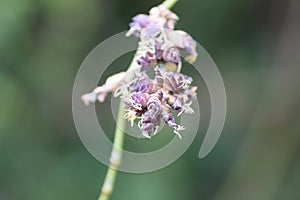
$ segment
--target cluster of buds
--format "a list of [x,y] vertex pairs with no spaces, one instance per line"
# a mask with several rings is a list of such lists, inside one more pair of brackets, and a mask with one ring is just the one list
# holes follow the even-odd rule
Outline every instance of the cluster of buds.
[[[137,118],[138,124],[143,137],[150,138],[156,134],[162,120],[173,129],[173,132],[181,138],[180,132],[184,127],[176,123],[172,111],[178,111],[178,116],[183,113],[192,114],[193,110],[190,106],[192,101],[196,99],[196,87],[191,87],[192,78],[181,73],[182,61],[182,56],[188,62],[192,63],[197,59],[196,43],[188,33],[180,30],[174,30],[175,24],[179,17],[162,5],[150,9],[149,15],[141,14],[135,16],[130,24],[130,29],[126,35],[129,36],[133,35],[140,38],[139,46],[133,62],[139,67],[135,68],[134,72],[129,71],[119,73],[108,78],[105,84],[97,88],[91,92],[82,96],[83,101],[87,104],[97,101],[103,102],[108,92],[115,92],[115,96],[121,96],[126,108],[126,113],[124,117],[130,121],[132,126]],[[149,74],[154,71],[154,77],[152,80]]]

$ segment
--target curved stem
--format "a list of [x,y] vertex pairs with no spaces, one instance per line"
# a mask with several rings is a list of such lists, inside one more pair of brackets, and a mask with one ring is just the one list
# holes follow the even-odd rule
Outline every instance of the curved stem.
[[97,200],[108,200],[113,190],[114,184],[116,177],[117,173],[117,169],[121,162],[122,154],[122,150],[124,142],[124,138],[125,134],[123,132],[126,126],[126,122],[123,117],[125,113],[125,111],[124,106],[122,101],[120,101],[118,116],[117,121],[117,125],[115,131],[114,145],[112,151],[110,159],[110,164],[104,180],[104,183],[102,187],[100,196]]
[[[121,162],[123,145],[124,145],[124,139],[125,133],[124,135],[123,131],[126,127],[126,122],[123,117],[125,113],[124,105],[122,101],[120,101],[118,116],[117,121],[117,125],[115,131],[115,135],[113,145],[113,147],[110,159],[110,164],[105,177],[100,196],[99,196],[98,200],[109,200],[110,197],[113,191],[118,168]],[[170,10],[175,4],[178,0],[165,0],[162,4],[166,6]],[[135,65],[134,58],[133,60],[129,67],[127,71],[131,70]]]

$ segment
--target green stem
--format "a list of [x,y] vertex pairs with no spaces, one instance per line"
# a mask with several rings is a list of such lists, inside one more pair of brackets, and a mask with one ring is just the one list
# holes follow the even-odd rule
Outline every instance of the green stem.
[[[125,133],[124,135],[123,131],[126,127],[126,121],[124,120],[124,116],[125,112],[124,105],[122,101],[120,101],[119,110],[117,120],[117,125],[115,131],[115,136],[114,138],[113,147],[110,159],[110,164],[105,177],[100,196],[99,196],[98,200],[109,200],[110,197],[113,191],[118,168],[121,162],[123,145],[124,143],[124,139]],[[165,0],[162,4],[166,6],[170,10],[175,4],[178,0]],[[128,71],[135,67],[134,60],[133,61],[130,65],[127,71]]]
[[170,9],[176,4],[178,0],[165,0],[162,4],[168,8],[169,9]]
[[122,101],[120,101],[118,116],[117,121],[117,125],[115,131],[115,136],[113,144],[114,144],[112,151],[110,160],[110,164],[104,180],[104,183],[102,187],[100,196],[97,200],[108,200],[113,190],[114,184],[116,178],[118,166],[119,166],[121,162],[122,152],[124,142],[124,138],[125,134],[123,132],[126,126],[126,120],[125,122],[123,115],[124,117],[125,111],[124,106]]

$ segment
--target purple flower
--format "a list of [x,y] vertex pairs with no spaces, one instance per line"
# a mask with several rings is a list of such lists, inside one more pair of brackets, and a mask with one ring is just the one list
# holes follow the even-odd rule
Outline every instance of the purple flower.
[[168,47],[164,49],[163,49],[162,53],[162,57],[164,61],[178,64],[182,65],[181,64],[181,59],[179,50],[175,47],[174,46],[170,46]]
[[185,58],[188,62],[193,63],[197,57],[196,47],[196,43],[189,34],[183,31],[175,30],[174,29],[176,21],[179,19],[177,15],[172,12],[162,5],[150,9],[149,15],[140,14],[132,18],[133,22],[130,23],[130,29],[127,33],[126,36],[134,35],[140,38],[139,48],[138,53],[136,56],[136,62],[141,66],[142,70],[149,70],[158,64],[163,62],[172,63],[176,65],[179,72],[182,64],[180,50],[184,50],[188,54]]
[[188,33],[178,30],[174,30],[175,24],[179,17],[162,5],[150,9],[149,15],[140,14],[132,18],[132,22],[129,24],[130,29],[125,36],[133,35],[140,38],[138,49],[136,54],[134,60],[138,66],[135,72],[128,77],[124,78],[127,73],[121,73],[117,76],[113,76],[104,85],[97,88],[91,93],[83,96],[85,103],[95,102],[98,97],[98,101],[103,101],[108,91],[115,91],[116,96],[120,95],[125,105],[126,113],[124,117],[130,121],[132,127],[135,120],[138,119],[138,125],[144,137],[150,138],[156,134],[161,121],[165,122],[173,131],[177,135],[181,138],[180,132],[184,127],[176,123],[172,111],[178,112],[178,116],[183,113],[192,114],[193,110],[191,107],[191,102],[197,98],[196,92],[197,88],[191,86],[193,79],[186,75],[180,73],[182,64],[182,54],[188,55],[183,58],[192,64],[197,57],[196,47],[196,43]]
[[149,12],[150,16],[152,16],[156,18],[161,18],[165,20],[163,27],[171,29],[174,29],[176,21],[179,20],[179,17],[174,13],[165,7],[166,6],[161,5],[156,7],[155,7],[150,10]]
[[197,56],[196,47],[197,44],[189,34],[183,31],[179,30],[169,30],[171,31],[167,31],[168,39],[177,47],[184,50],[185,51],[189,54],[189,56],[187,60],[191,63],[192,63],[196,60]]
[[181,139],[181,136],[178,131],[184,130],[185,128],[183,126],[176,124],[174,116],[172,114],[171,109],[164,105],[162,108],[162,118],[164,121],[164,122],[168,124],[168,126],[172,128],[175,134],[177,134]]
[[[139,14],[132,18],[132,22],[129,24],[130,28],[131,29],[127,32],[126,36],[134,35],[138,37],[139,37],[142,30],[144,27],[151,28],[161,29],[163,28],[174,29],[176,21],[179,19],[177,15],[169,10],[165,7],[165,6],[161,5],[160,6],[152,8],[149,13],[149,15],[141,14]],[[156,32],[155,30],[153,33]]]
[[139,74],[135,74],[134,77],[134,82],[133,80],[130,84],[130,90],[134,92],[148,93],[152,93],[155,87],[153,82],[148,76],[146,73],[143,73]]
[[159,87],[163,87],[164,89],[169,91],[173,93],[175,92],[179,93],[183,93],[189,86],[192,82],[194,80],[190,77],[186,75],[176,72],[168,72],[162,73],[160,69],[157,66],[155,69],[155,75],[156,73],[155,80],[158,84]]
[[143,136],[148,137],[146,138],[151,138],[151,136],[155,135],[160,124],[161,114],[161,102],[155,94],[149,98],[147,105],[147,110],[144,114],[141,120],[140,124],[140,128]]
[[150,21],[150,17],[147,15],[143,14],[139,14],[132,18],[133,22],[129,23],[130,29],[126,35],[127,36],[129,36],[133,34],[134,35],[137,37],[138,37],[141,30],[143,28],[147,26],[147,23],[148,25]]
[[125,116],[131,122],[132,126],[134,120],[140,117],[138,124],[142,134],[145,137],[150,138],[155,135],[160,124],[161,119],[172,128],[174,133],[181,137],[178,131],[183,130],[183,126],[176,124],[174,116],[172,114],[172,110],[179,111],[178,115],[185,113],[192,114],[193,112],[190,106],[192,100],[196,99],[196,87],[191,87],[192,78],[181,73],[172,71],[168,72],[164,71],[158,67],[156,67],[153,81],[145,72],[135,73],[133,79],[129,84],[125,85],[126,89],[123,90],[126,91],[122,97],[126,106],[127,112]]
[[144,27],[149,23],[150,19],[148,18],[151,18],[147,15],[143,14],[140,14],[132,18],[133,22],[134,23],[140,27],[142,28]]

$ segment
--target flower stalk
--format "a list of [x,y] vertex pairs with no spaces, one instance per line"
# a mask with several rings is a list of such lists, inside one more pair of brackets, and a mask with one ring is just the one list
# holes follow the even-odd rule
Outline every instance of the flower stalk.
[[113,144],[114,144],[111,154],[110,160],[110,164],[105,177],[100,196],[99,196],[98,200],[108,200],[110,197],[113,191],[118,168],[121,162],[122,154],[122,150],[124,142],[124,138],[125,134],[123,132],[124,127],[125,129],[126,123],[126,122],[123,117],[125,113],[124,106],[122,101],[120,101],[118,116],[117,121],[117,125],[115,131],[115,135]]

